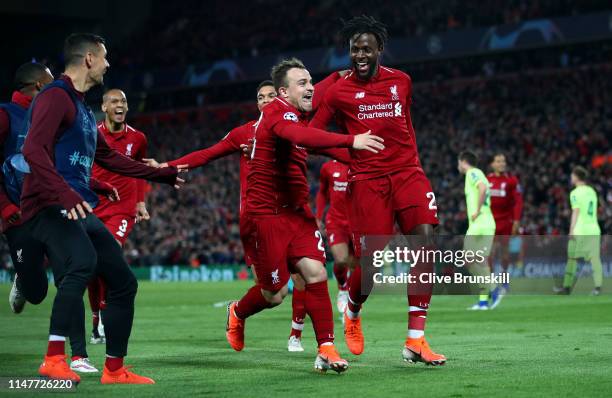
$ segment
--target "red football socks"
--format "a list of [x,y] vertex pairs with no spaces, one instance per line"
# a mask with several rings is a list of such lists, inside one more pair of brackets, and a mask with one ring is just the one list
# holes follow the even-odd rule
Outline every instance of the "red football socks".
[[348,288],[347,283],[348,266],[339,266],[336,264],[334,264],[333,271],[338,284],[340,290],[345,290]]
[[365,302],[368,296],[367,294],[364,295],[362,291],[361,270],[361,265],[356,265],[350,276],[348,281],[349,287],[349,295],[348,310],[353,313],[358,313],[361,309],[362,303]]
[[261,285],[255,285],[249,289],[245,295],[240,299],[235,308],[235,315],[239,318],[244,320],[250,316],[255,314],[271,306],[267,301],[266,301],[261,292]]
[[312,321],[317,342],[319,346],[325,343],[334,343],[334,327],[332,306],[328,291],[327,281],[321,282],[307,284],[305,291],[305,303],[306,311]]
[[65,341],[50,341],[52,340],[48,341],[48,347],[47,354],[45,355],[50,356],[61,355],[65,354]]
[[110,372],[116,371],[123,367],[123,357],[108,357],[107,355],[105,362],[105,366]]
[[295,288],[293,289],[292,304],[292,327],[290,336],[294,336],[300,339],[304,325],[304,319],[306,315],[306,309],[305,302],[306,294],[305,290],[299,290]]

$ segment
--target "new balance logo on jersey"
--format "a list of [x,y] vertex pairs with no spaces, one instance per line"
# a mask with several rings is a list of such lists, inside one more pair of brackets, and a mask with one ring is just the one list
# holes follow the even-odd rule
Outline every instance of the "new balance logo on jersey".
[[130,156],[132,155],[132,151],[133,143],[128,143],[130,144],[127,144],[126,152],[126,156]]
[[355,95],[355,99],[361,99],[365,98],[365,92],[357,92]]
[[394,116],[402,116],[402,106],[399,102],[395,104],[394,109]]
[[279,270],[277,269],[271,273],[272,281],[273,285],[274,284],[280,283],[280,279],[278,273],[279,275]]
[[398,101],[399,99],[398,91],[397,89],[397,85],[394,85],[390,87],[391,96],[391,100],[394,101]]
[[20,249],[16,251],[17,262],[19,263],[23,263],[23,259],[22,255],[23,249]]

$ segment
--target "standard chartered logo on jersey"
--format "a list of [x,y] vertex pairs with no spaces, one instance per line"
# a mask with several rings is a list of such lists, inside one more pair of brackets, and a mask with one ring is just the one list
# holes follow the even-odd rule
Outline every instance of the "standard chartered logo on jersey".
[[402,104],[399,102],[394,103],[390,102],[388,103],[380,103],[371,105],[363,104],[358,106],[358,111],[357,118],[360,120],[374,119],[379,118],[402,117]]

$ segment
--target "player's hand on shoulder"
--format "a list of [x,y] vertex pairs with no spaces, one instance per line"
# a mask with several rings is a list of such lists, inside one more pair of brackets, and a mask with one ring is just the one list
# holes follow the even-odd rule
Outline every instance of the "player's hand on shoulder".
[[368,132],[354,136],[353,149],[360,150],[366,150],[375,153],[377,153],[385,148],[384,143],[383,145],[384,140],[383,138],[372,134],[370,130]]

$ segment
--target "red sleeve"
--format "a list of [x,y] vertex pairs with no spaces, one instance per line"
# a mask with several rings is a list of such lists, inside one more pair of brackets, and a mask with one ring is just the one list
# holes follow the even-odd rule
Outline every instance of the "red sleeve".
[[273,132],[280,137],[293,143],[302,146],[310,148],[339,148],[344,147],[348,148],[352,147],[354,141],[354,137],[349,135],[337,134],[315,128],[302,126],[290,121],[280,121],[273,125]]
[[513,221],[520,221],[522,217],[523,202],[522,189],[519,182],[517,176],[514,179],[515,184],[514,185],[514,194],[513,217]]
[[[10,133],[10,120],[7,113],[2,109],[0,109],[0,165],[4,164],[4,144]],[[19,209],[11,202],[6,193],[4,185],[4,174],[0,169],[0,210],[4,218],[4,212],[11,213],[5,218],[7,218]]]
[[330,123],[333,119],[336,112],[332,102],[333,94],[333,90],[327,90],[327,92],[320,103],[314,116],[310,122],[309,126],[314,128],[325,129]]
[[317,193],[315,202],[316,204],[316,219],[322,219],[326,207],[329,200],[329,196],[327,178],[327,172],[326,163],[321,168],[320,172],[319,181],[319,189]]
[[103,168],[121,175],[153,181],[173,185],[175,184],[178,172],[175,167],[158,168],[150,167],[142,163],[129,158],[110,148],[106,142],[103,135],[98,130],[97,146],[95,156],[95,162]]
[[[145,202],[146,181],[142,179],[138,179],[136,182],[136,198],[137,202]],[[142,159],[146,157],[147,153],[147,144],[148,144],[146,136],[143,133],[141,136],[141,143],[139,151],[136,155],[135,159],[138,161],[142,161]]]
[[91,190],[93,190],[96,194],[101,195],[107,195],[111,193],[112,193],[114,187],[110,184],[99,180],[95,178],[91,177],[89,186]]
[[240,143],[236,136],[240,134],[239,127],[231,131],[219,142],[207,148],[190,153],[180,158],[168,162],[169,165],[176,166],[186,164],[190,168],[200,167],[212,161],[229,155],[239,151],[240,149]]
[[328,76],[323,80],[313,86],[315,87],[313,99],[313,110],[316,110],[322,101],[328,88],[332,86],[340,77],[339,72],[334,72]]
[[24,143],[22,152],[31,169],[30,178],[40,182],[44,181],[47,190],[57,195],[62,206],[67,210],[74,208],[77,204],[83,201],[82,197],[75,191],[68,184],[56,170],[53,160],[53,154],[56,141],[63,132],[60,128],[63,122],[68,125],[74,121],[76,110],[72,101],[68,94],[62,88],[52,88],[38,95],[32,113],[32,119],[30,128]]
[[343,164],[350,165],[351,161],[352,161],[350,153],[348,149],[344,148],[326,148],[322,149],[319,149],[315,151],[309,151],[309,153],[324,155],[329,157]]

